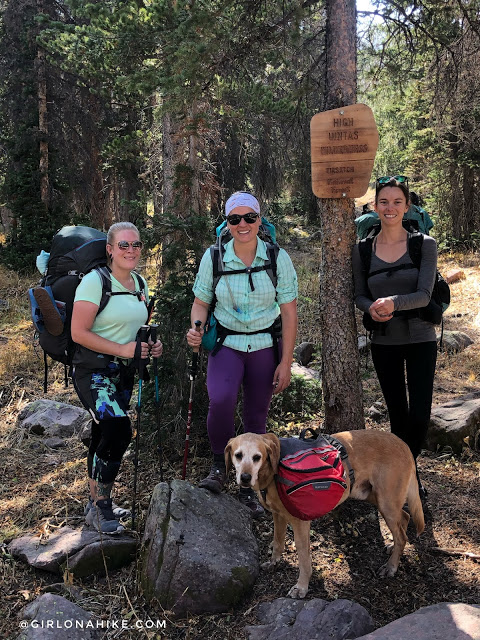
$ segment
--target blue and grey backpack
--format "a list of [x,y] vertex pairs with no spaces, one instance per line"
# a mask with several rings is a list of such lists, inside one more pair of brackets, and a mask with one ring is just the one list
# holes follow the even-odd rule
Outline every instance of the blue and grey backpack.
[[[71,366],[77,347],[71,337],[71,319],[76,288],[83,276],[95,269],[102,280],[102,295],[97,315],[103,311],[113,295],[136,295],[145,297],[145,284],[143,278],[135,273],[137,284],[137,292],[112,292],[112,284],[106,256],[106,234],[93,228],[82,226],[65,226],[56,233],[53,239],[47,266],[39,286],[28,290],[32,317],[39,343],[44,353],[44,393],[47,389],[48,367],[47,356],[65,365],[65,386],[69,385],[67,368]],[[39,287],[44,289],[57,308],[64,328],[59,335],[52,335],[47,329],[35,294]]]

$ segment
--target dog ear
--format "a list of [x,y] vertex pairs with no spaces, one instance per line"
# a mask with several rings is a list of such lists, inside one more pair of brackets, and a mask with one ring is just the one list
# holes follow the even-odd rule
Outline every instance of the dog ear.
[[264,435],[267,454],[274,474],[276,474],[278,470],[278,466],[280,458],[280,442],[278,438],[275,434],[271,433],[267,433]]
[[232,452],[232,448],[231,444],[233,440],[233,438],[228,441],[228,442],[225,448],[224,453],[225,459],[226,475],[228,476],[230,470],[232,465],[231,458]]

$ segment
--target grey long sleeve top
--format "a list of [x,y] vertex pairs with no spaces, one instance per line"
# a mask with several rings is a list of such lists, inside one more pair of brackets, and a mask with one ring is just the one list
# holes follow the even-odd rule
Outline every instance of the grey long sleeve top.
[[[415,268],[398,270],[390,274],[384,273],[376,275],[368,279],[368,285],[364,274],[358,244],[354,247],[352,256],[355,288],[355,304],[360,310],[368,313],[371,304],[379,298],[389,297],[393,299],[395,311],[415,309],[427,306],[430,300],[435,280],[437,265],[437,249],[435,240],[429,236],[424,236],[422,247],[422,257],[419,271]],[[372,334],[372,342],[379,344],[392,345],[424,342],[437,340],[434,325],[419,318],[407,318],[403,316],[395,316],[385,324],[385,330],[374,330]],[[369,273],[388,267],[412,263],[408,251],[403,256],[393,263],[386,262],[377,257],[373,248]]]

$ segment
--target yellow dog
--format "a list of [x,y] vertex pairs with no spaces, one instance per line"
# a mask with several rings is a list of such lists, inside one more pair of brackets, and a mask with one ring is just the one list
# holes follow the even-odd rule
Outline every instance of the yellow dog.
[[[410,516],[402,507],[407,502],[418,536],[424,531],[424,515],[419,493],[414,459],[407,445],[394,434],[370,430],[356,430],[332,434],[344,446],[355,475],[355,480],[352,488],[347,473],[345,480],[348,486],[340,503],[349,497],[370,502],[377,506],[393,536],[393,544],[388,562],[379,569],[379,576],[391,577],[395,574],[407,540],[406,531]],[[299,574],[297,582],[288,592],[288,596],[295,598],[304,598],[307,592],[312,571],[310,552],[310,522],[297,519],[287,511],[277,493],[275,478],[280,458],[280,441],[276,435],[269,433],[264,435],[245,433],[230,440],[225,449],[225,459],[227,471],[233,466],[236,472],[236,480],[239,486],[253,488],[257,493],[261,504],[273,513],[274,527],[273,554],[270,561],[263,564],[262,568],[269,568],[279,561],[284,549],[287,523],[291,524],[299,560]]]

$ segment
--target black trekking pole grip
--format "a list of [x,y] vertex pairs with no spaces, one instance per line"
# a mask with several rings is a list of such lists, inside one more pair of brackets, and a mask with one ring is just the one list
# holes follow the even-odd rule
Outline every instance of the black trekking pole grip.
[[[148,338],[150,330],[150,326],[146,325],[142,325],[139,331],[139,335],[138,339],[141,344],[143,342],[148,343]],[[140,358],[139,363],[139,379],[142,380],[144,379],[145,366],[147,358]]]

